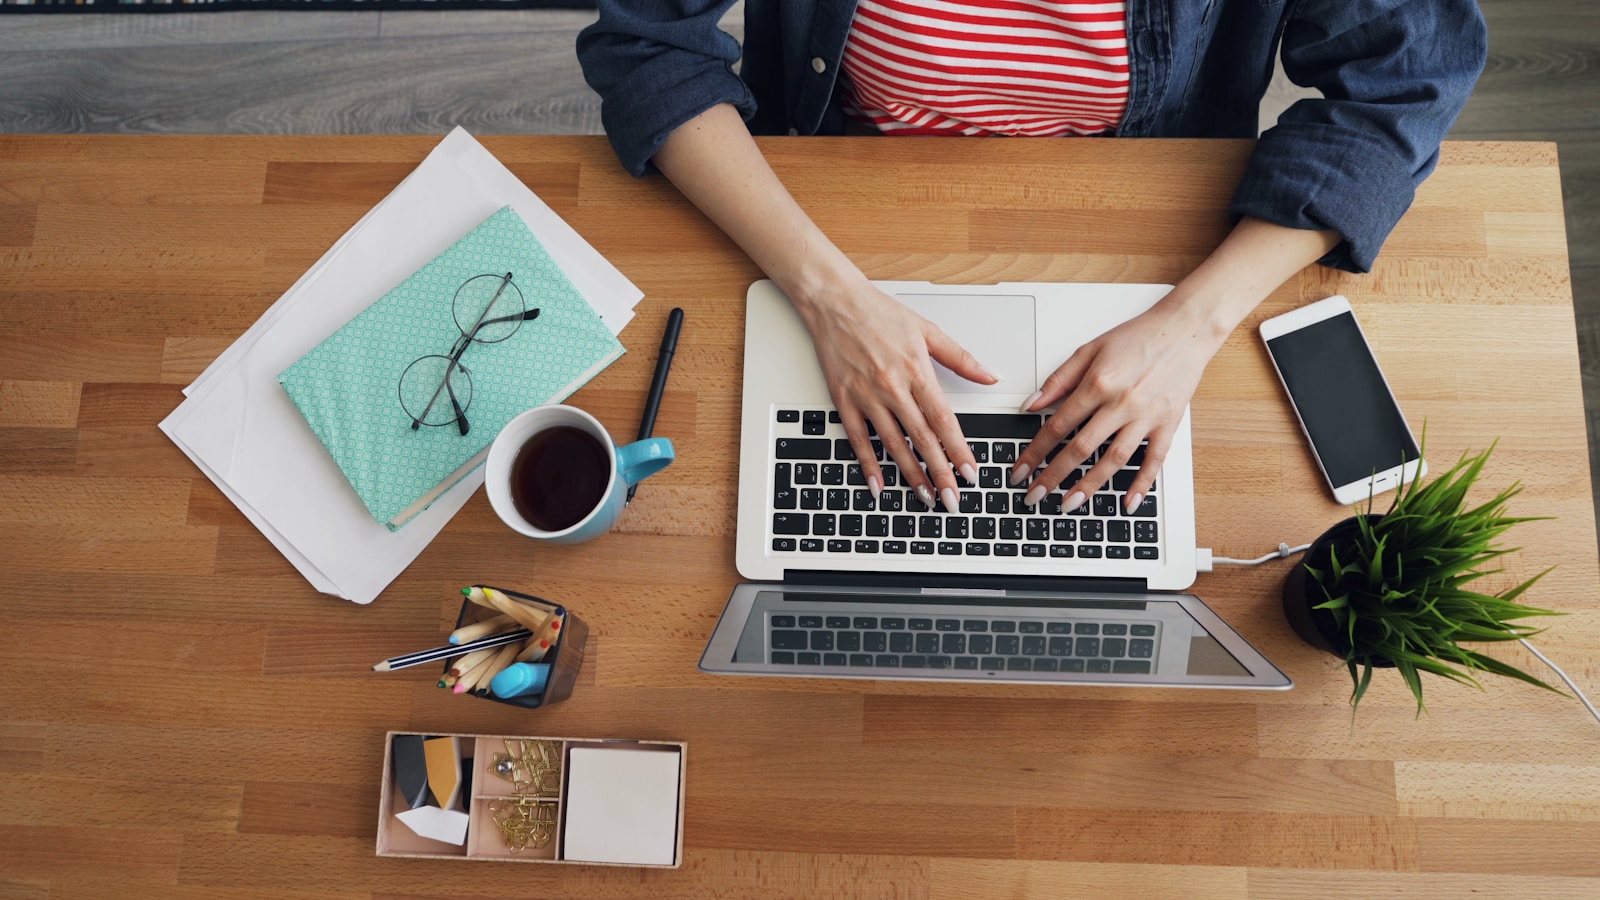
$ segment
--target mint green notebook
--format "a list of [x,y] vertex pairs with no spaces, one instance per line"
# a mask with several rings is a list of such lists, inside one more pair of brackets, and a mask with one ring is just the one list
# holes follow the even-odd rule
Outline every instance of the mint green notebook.
[[[279,381],[375,518],[395,530],[481,464],[494,437],[515,416],[532,407],[562,400],[625,352],[620,343],[558,267],[520,216],[506,206],[389,292],[280,374]],[[459,287],[477,276],[509,273],[527,308],[538,308],[538,317],[522,322],[511,336],[495,343],[474,343],[459,357],[471,380],[471,399],[465,410],[470,432],[463,437],[456,425],[412,427],[412,417],[401,404],[400,381],[409,364],[423,356],[447,355],[475,321],[458,328],[453,306]],[[496,300],[492,316],[515,307],[509,293]],[[449,394],[440,394],[439,412],[449,413]],[[485,280],[498,288],[500,277]]]

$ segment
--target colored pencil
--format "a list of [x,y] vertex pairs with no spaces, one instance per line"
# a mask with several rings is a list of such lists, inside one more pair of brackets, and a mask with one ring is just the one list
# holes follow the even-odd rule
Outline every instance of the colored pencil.
[[533,635],[532,631],[525,629],[518,629],[493,635],[465,644],[443,646],[387,659],[373,666],[373,671],[390,671],[446,659],[481,649],[502,647],[508,644],[521,642]]

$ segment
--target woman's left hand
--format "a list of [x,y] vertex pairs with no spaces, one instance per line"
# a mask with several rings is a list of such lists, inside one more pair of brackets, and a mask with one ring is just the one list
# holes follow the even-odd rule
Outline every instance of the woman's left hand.
[[[1164,303],[1084,344],[1044,382],[1040,389],[1023,407],[1028,410],[1060,405],[1014,464],[1010,481],[1020,485],[1042,464],[1047,453],[1076,429],[1076,434],[1035,478],[1024,502],[1033,505],[1058,487],[1065,487],[1064,510],[1078,508],[1144,447],[1138,473],[1124,495],[1124,509],[1135,510],[1153,485],[1205,368],[1227,334],[1209,334],[1178,304]],[[1079,465],[1093,458],[1093,464],[1082,478],[1071,478]]]

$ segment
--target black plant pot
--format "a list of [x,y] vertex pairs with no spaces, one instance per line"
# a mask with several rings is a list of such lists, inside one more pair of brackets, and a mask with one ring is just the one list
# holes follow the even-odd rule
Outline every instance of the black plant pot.
[[[1306,571],[1307,566],[1326,572],[1331,565],[1332,551],[1335,546],[1348,546],[1359,532],[1359,517],[1350,517],[1336,524],[1317,539],[1286,577],[1282,593],[1282,602],[1285,615],[1294,632],[1308,644],[1343,659],[1348,656],[1349,642],[1339,628],[1332,611],[1314,608],[1326,599],[1321,589]],[[1374,667],[1392,667],[1393,663],[1381,657],[1371,657],[1366,660]],[[1369,515],[1369,520],[1381,519],[1379,515]]]

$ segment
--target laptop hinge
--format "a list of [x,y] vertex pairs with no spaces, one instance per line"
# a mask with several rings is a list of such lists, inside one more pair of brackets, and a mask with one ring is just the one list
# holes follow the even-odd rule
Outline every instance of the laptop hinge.
[[1147,580],[1137,578],[1120,578],[1056,577],[1036,576],[866,572],[829,570],[785,569],[784,584],[835,587],[945,588],[961,590],[992,591],[996,590],[1143,593],[1148,590]]

